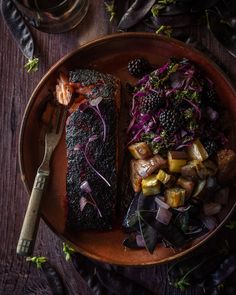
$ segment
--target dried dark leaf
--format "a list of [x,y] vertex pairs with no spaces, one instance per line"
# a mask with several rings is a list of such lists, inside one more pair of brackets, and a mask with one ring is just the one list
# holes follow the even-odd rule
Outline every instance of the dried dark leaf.
[[171,16],[163,15],[162,14],[156,17],[150,17],[145,23],[149,26],[154,29],[156,29],[162,25],[168,25],[175,28],[181,27],[185,27],[187,26],[196,24],[198,21],[196,15],[192,14],[186,14],[174,16]]
[[147,1],[140,0],[136,0],[127,11],[123,16],[118,26],[118,29],[125,30],[123,29],[127,29],[133,26],[143,19],[147,14],[155,3],[157,1],[155,0],[145,0]]
[[3,0],[5,1],[1,1],[1,11],[7,25],[10,31],[17,43],[22,52],[27,59],[32,60],[33,60],[34,50],[34,43],[32,35],[22,15],[13,2],[14,1],[7,0]]
[[152,254],[155,248],[157,243],[158,237],[156,229],[149,225],[143,217],[141,212],[138,214],[140,229],[141,233],[143,238],[145,242],[145,245],[148,251]]
[[208,11],[210,29],[214,35],[218,40],[228,51],[233,57],[236,57],[236,31],[232,28],[226,24],[221,22],[219,17],[216,16],[216,15],[209,12]]
[[204,11],[204,10],[209,8],[212,7],[217,4],[218,1],[219,3],[219,0],[200,0],[196,1],[193,1],[193,2],[191,6],[191,12],[195,12]]

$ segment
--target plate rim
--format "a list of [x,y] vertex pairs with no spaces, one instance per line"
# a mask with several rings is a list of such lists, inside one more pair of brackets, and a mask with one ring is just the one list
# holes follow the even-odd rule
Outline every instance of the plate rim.
[[[202,52],[176,39],[158,35],[154,33],[138,32],[123,32],[121,33],[115,33],[92,40],[71,51],[62,57],[55,63],[50,68],[43,76],[30,96],[29,100],[26,105],[21,121],[18,143],[18,160],[21,179],[23,183],[29,199],[30,191],[26,178],[23,157],[23,146],[25,129],[28,117],[31,111],[35,98],[46,82],[49,76],[60,66],[66,61],[79,52],[87,49],[115,39],[132,38],[140,38],[155,39],[164,42],[169,42],[175,45],[186,48],[199,55],[209,63],[211,67],[215,68],[224,80],[224,81],[234,94],[236,97],[236,91],[229,78],[218,65]],[[228,220],[236,207],[236,201],[225,217],[219,225],[205,237],[197,243],[189,248],[184,250],[169,257],[164,258],[157,261],[151,261],[140,263],[133,262],[125,264],[115,259],[111,260],[89,252],[83,249],[81,249],[65,236],[56,231],[56,230],[49,222],[46,216],[41,213],[41,217],[47,225],[61,240],[66,242],[78,250],[78,252],[87,257],[104,263],[108,263],[125,266],[152,266],[167,263],[171,261],[174,261],[196,250],[212,238],[223,226]]]

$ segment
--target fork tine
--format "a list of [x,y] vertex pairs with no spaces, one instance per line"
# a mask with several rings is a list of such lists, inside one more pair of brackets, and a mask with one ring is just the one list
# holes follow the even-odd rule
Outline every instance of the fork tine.
[[64,127],[65,119],[66,119],[67,109],[65,106],[60,105],[56,107],[55,112],[55,116],[53,121],[52,128],[51,132],[55,134],[61,134]]

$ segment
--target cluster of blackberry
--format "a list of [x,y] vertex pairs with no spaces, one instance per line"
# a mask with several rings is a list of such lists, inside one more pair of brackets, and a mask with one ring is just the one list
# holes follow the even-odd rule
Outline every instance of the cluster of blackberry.
[[128,64],[128,70],[131,75],[137,78],[139,78],[145,75],[146,74],[150,73],[152,70],[152,66],[150,64],[147,60],[142,58],[138,58],[138,59],[131,60]]
[[179,114],[175,109],[168,109],[166,110],[165,110],[160,114],[159,119],[160,124],[168,133],[172,133],[178,130],[181,126],[182,121],[182,117]]
[[165,106],[165,101],[163,97],[159,94],[155,92],[151,92],[146,96],[141,97],[140,104],[140,109],[142,113],[148,113],[152,111],[155,111]]

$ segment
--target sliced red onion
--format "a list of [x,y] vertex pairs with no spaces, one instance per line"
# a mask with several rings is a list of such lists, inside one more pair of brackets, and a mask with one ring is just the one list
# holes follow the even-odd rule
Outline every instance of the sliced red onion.
[[87,182],[86,180],[82,182],[80,186],[80,189],[85,192],[89,194],[93,191],[92,190],[88,182],[88,180]]
[[102,217],[101,211],[100,210],[97,205],[97,203],[93,197],[91,193],[92,193],[92,190],[87,180],[86,180],[82,182],[80,186],[80,189],[87,194],[88,194],[89,198],[89,199],[84,197],[84,196],[81,197],[79,202],[81,211],[83,211],[83,210],[86,205],[86,204],[90,204],[96,208],[98,212],[100,217]]
[[170,223],[172,217],[172,213],[168,210],[162,207],[159,207],[157,212],[156,219],[157,220],[161,223],[167,225]]
[[186,130],[185,132],[185,130],[181,129],[181,137],[183,137],[187,135],[188,134]]
[[83,211],[88,202],[86,198],[82,196],[79,201],[80,208],[81,212]]
[[137,234],[135,238],[136,240],[136,244],[137,242],[138,247],[142,248],[146,247],[146,245],[142,235],[138,234]]
[[96,106],[100,105],[98,104],[104,99],[100,96],[96,98],[91,100],[90,103],[90,105],[98,107]]
[[220,190],[216,192],[215,198],[215,202],[216,202],[222,205],[226,205],[228,204],[229,192],[230,191],[229,187],[225,187],[227,188],[220,189]]
[[194,192],[192,197],[196,197],[202,192],[205,187],[206,183],[206,180],[205,179],[200,181],[199,181],[195,188]]
[[202,216],[204,215],[200,216],[200,219],[207,229],[212,230],[216,228],[217,226],[217,222],[215,218],[211,216]]
[[155,197],[155,202],[161,207],[165,209],[169,209],[170,207],[167,203],[163,202],[165,201],[163,200],[159,197]]
[[84,145],[82,144],[76,144],[73,149],[75,151],[82,150],[84,147]]

